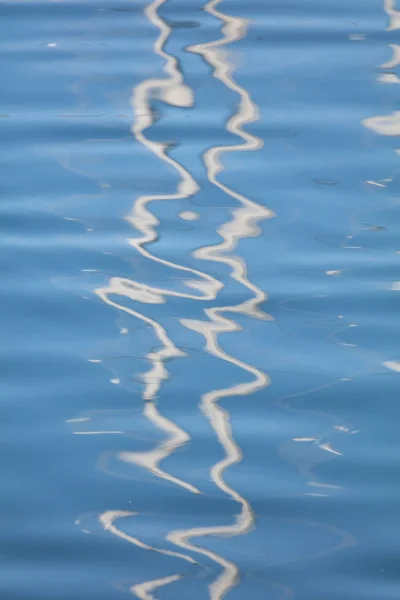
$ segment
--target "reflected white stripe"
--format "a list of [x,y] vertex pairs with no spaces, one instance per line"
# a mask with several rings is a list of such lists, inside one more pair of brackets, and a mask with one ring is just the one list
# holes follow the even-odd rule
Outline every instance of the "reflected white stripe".
[[202,396],[201,408],[214,430],[225,453],[225,458],[212,467],[211,476],[217,487],[241,505],[241,510],[233,525],[195,528],[170,533],[167,538],[185,549],[198,552],[212,559],[222,567],[223,571],[209,586],[210,600],[220,600],[238,583],[239,569],[235,563],[216,553],[191,543],[190,539],[210,535],[231,536],[248,533],[254,524],[254,515],[248,501],[224,481],[223,475],[226,469],[242,460],[242,451],[233,438],[228,411],[221,408],[218,403],[222,398],[252,394],[269,384],[269,377],[256,368],[228,354],[219,346],[218,335],[223,332],[238,331],[236,322],[222,315],[226,312],[235,312],[265,319],[271,318],[259,308],[259,304],[268,298],[265,293],[247,279],[246,264],[241,257],[222,254],[234,250],[241,238],[259,235],[258,221],[274,216],[272,212],[218,181],[217,176],[223,169],[220,156],[223,152],[257,150],[263,145],[260,139],[242,130],[242,126],[258,119],[258,112],[248,93],[233,80],[231,74],[233,68],[228,61],[225,53],[218,51],[218,47],[240,39],[246,34],[247,22],[243,19],[224,14],[215,9],[220,0],[211,0],[204,9],[223,23],[221,40],[189,47],[190,51],[201,54],[214,68],[213,75],[240,96],[239,110],[228,122],[227,129],[243,139],[244,144],[214,147],[205,152],[204,159],[209,180],[227,194],[239,202],[241,207],[232,211],[232,219],[217,230],[223,240],[219,245],[196,250],[195,257],[227,264],[232,268],[231,276],[252,292],[252,297],[239,305],[205,309],[209,322],[190,319],[180,319],[181,323],[190,329],[199,332],[205,337],[207,350],[217,358],[235,365],[253,376],[253,380],[230,387],[211,391]]
[[177,581],[181,579],[181,575],[176,574],[176,575],[169,576],[162,578],[139,584],[131,587],[130,591],[141,600],[155,600],[155,596],[153,594],[158,588],[169,584]]
[[388,14],[389,18],[389,24],[387,28],[388,31],[392,31],[400,28],[400,12],[396,8],[396,0],[384,0],[384,11]]

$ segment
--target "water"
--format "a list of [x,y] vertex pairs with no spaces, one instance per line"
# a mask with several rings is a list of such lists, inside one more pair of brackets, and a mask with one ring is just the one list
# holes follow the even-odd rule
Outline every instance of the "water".
[[209,0],[197,0],[26,2],[1,3],[1,210],[2,280],[1,305],[2,413],[0,590],[3,600],[111,600],[134,596],[143,600],[263,599],[276,600],[386,600],[399,598],[399,360],[398,294],[400,290],[399,114],[400,14],[394,0]]

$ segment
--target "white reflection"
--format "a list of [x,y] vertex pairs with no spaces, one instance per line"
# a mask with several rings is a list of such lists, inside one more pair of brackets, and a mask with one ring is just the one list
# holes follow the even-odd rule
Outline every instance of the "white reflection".
[[388,14],[389,18],[389,23],[387,29],[388,31],[392,31],[400,28],[400,12],[396,8],[396,0],[384,0],[384,11]]
[[348,35],[348,39],[352,41],[364,41],[366,38],[366,34],[362,34],[354,33],[355,34],[350,34]]
[[[99,521],[105,531],[108,531],[117,537],[134,545],[142,549],[167,556],[181,559],[191,564],[199,564],[191,556],[178,552],[152,546],[144,542],[138,538],[127,533],[118,527],[114,522],[120,519],[137,516],[138,512],[126,511],[106,511],[98,516]],[[158,578],[135,585],[130,588],[130,592],[142,600],[155,600],[153,593],[156,589],[177,581],[182,577],[178,574],[174,574],[163,578]]]
[[[185,353],[178,349],[168,335],[164,327],[155,320],[142,314],[138,311],[118,303],[111,299],[109,295],[118,296],[124,296],[132,299],[132,286],[122,285],[120,278],[112,278],[107,287],[99,288],[95,290],[96,294],[107,304],[138,319],[151,326],[155,334],[161,343],[161,347],[156,351],[149,352],[146,357],[150,362],[152,366],[148,372],[144,373],[141,377],[145,386],[143,396],[144,400],[151,400],[155,398],[161,386],[163,380],[168,379],[168,372],[164,365],[165,360],[185,356]],[[134,300],[144,299],[144,295],[139,296],[135,295]],[[146,300],[158,298],[156,296],[145,296]]]
[[240,505],[240,513],[236,516],[234,524],[223,526],[193,528],[183,531],[171,532],[166,538],[183,548],[200,553],[216,562],[223,568],[223,572],[209,586],[210,600],[220,600],[238,583],[239,569],[235,563],[216,553],[191,543],[190,539],[209,535],[228,536],[240,535],[249,532],[254,525],[254,515],[249,502],[224,480],[224,471],[242,460],[242,453],[240,448],[233,438],[228,411],[219,406],[219,402],[222,398],[252,394],[269,384],[269,377],[257,369],[227,354],[218,344],[218,333],[237,330],[235,323],[221,315],[225,308],[205,310],[207,314],[214,322],[209,323],[189,320],[181,320],[186,326],[203,334],[206,339],[206,347],[210,353],[219,358],[235,365],[254,376],[253,381],[218,390],[213,390],[203,395],[201,401],[201,408],[214,430],[225,453],[225,457],[211,468],[211,476],[217,487]]
[[181,575],[175,574],[177,575],[168,576],[163,578],[157,579],[147,582],[135,585],[130,588],[130,591],[141,600],[155,600],[155,596],[153,594],[157,589],[164,586],[177,581],[181,579]]
[[384,366],[389,369],[396,372],[400,372],[400,361],[386,361],[382,363],[383,365]]
[[[142,234],[140,238],[133,238],[128,241],[141,255],[153,261],[194,276],[195,280],[185,282],[188,286],[200,291],[202,295],[178,292],[153,287],[152,290],[165,296],[176,296],[192,299],[213,299],[222,287],[222,283],[206,273],[154,256],[146,247],[157,239],[157,234],[155,228],[160,223],[147,206],[154,201],[185,199],[199,191],[199,186],[192,176],[182,165],[167,154],[168,144],[148,139],[144,132],[153,125],[155,120],[151,105],[152,98],[158,97],[166,103],[174,106],[189,107],[194,104],[193,91],[183,81],[183,76],[179,69],[177,59],[167,53],[164,49],[165,44],[171,32],[171,28],[160,16],[157,11],[166,0],[157,0],[145,9],[146,16],[160,30],[160,34],[154,45],[154,52],[166,60],[164,70],[168,78],[146,80],[134,87],[131,99],[131,103],[134,115],[134,122],[132,126],[132,132],[137,141],[166,163],[173,167],[181,178],[175,193],[171,194],[145,195],[138,198],[133,205],[131,213],[125,218]],[[137,284],[148,290],[149,286]]]
[[192,221],[196,220],[199,218],[199,214],[197,212],[193,211],[183,211],[179,213],[179,217],[183,219],[183,220]]
[[[389,24],[387,28],[388,31],[399,29],[400,25],[400,12],[395,7],[395,0],[384,0],[384,9],[389,18]],[[400,65],[400,47],[396,44],[389,44],[389,46],[392,50],[392,59],[381,65],[382,68],[387,69],[393,69]],[[400,79],[395,72],[386,72],[378,76],[378,81],[383,84],[396,84],[400,83]]]
[[381,67],[387,69],[391,69],[397,67],[400,63],[400,46],[396,44],[389,44],[389,46],[392,50],[393,54],[392,55],[392,59],[381,65]]
[[231,276],[251,292],[251,299],[237,305],[204,309],[209,321],[181,319],[182,324],[204,336],[206,349],[214,356],[238,367],[253,377],[250,381],[204,394],[201,400],[201,409],[213,428],[226,456],[211,468],[211,476],[216,486],[240,505],[240,511],[232,525],[194,528],[188,530],[171,532],[167,537],[180,547],[203,554],[218,563],[223,569],[222,573],[209,585],[210,600],[220,600],[238,583],[239,569],[235,563],[216,553],[191,543],[191,539],[210,535],[233,536],[247,533],[254,526],[254,514],[248,501],[224,480],[224,471],[242,460],[242,451],[233,438],[228,411],[220,407],[219,401],[224,398],[252,394],[269,384],[269,377],[259,370],[230,355],[221,348],[218,341],[219,334],[239,330],[238,324],[223,313],[240,313],[263,319],[271,318],[258,307],[267,299],[267,295],[247,278],[246,265],[241,257],[224,254],[234,250],[241,238],[259,235],[258,221],[274,216],[272,212],[220,182],[216,177],[223,169],[221,155],[225,152],[258,150],[262,145],[262,140],[244,131],[242,126],[258,119],[258,111],[248,92],[232,79],[233,67],[220,47],[246,36],[247,24],[244,19],[223,14],[216,9],[221,0],[211,0],[205,7],[206,11],[222,22],[223,38],[210,43],[192,46],[187,50],[200,54],[213,68],[213,76],[223,82],[225,86],[238,94],[240,99],[238,111],[229,119],[226,128],[243,140],[243,144],[211,147],[203,156],[210,182],[237,201],[240,207],[232,211],[232,218],[217,230],[223,241],[218,245],[201,248],[195,252],[195,256],[204,260],[224,263],[232,267]]
[[190,437],[187,433],[173,422],[160,414],[153,402],[146,402],[143,414],[158,429],[165,432],[168,437],[157,447],[147,452],[123,452],[119,453],[119,457],[122,461],[135,464],[142,467],[158,476],[182,487],[193,493],[201,493],[196,487],[166,472],[159,467],[159,463],[188,441]]
[[[370,185],[382,188],[385,188],[386,186],[385,184],[371,180],[366,180],[365,183]],[[387,181],[389,180],[384,180]],[[382,181],[384,181],[383,179]]]
[[143,549],[152,551],[156,553],[162,554],[167,556],[179,558],[192,564],[197,564],[197,562],[191,557],[181,553],[164,549],[157,548],[145,543],[137,538],[126,533],[115,525],[115,520],[123,518],[137,516],[138,513],[129,511],[106,511],[99,516],[99,520],[104,530],[109,532],[118,537]]
[[223,170],[221,155],[226,152],[254,151],[262,148],[263,140],[243,130],[243,126],[259,119],[258,110],[247,91],[232,79],[233,65],[229,62],[227,52],[222,50],[221,47],[245,37],[247,30],[247,23],[243,18],[229,16],[216,9],[222,0],[212,0],[205,6],[205,10],[223,23],[221,39],[204,44],[190,46],[187,50],[201,55],[213,68],[213,76],[223,82],[225,86],[235,92],[240,97],[238,110],[229,120],[226,126],[227,130],[241,138],[244,143],[211,147],[203,156],[208,178],[213,184],[238,202],[239,208],[232,210],[232,219],[223,225],[217,231],[224,241],[216,246],[200,248],[195,254],[198,258],[228,264],[232,269],[231,276],[252,292],[253,297],[240,305],[225,309],[231,312],[246,313],[259,318],[271,318],[259,309],[258,305],[267,299],[268,295],[247,279],[245,262],[238,256],[225,256],[224,252],[232,252],[242,238],[260,235],[259,221],[275,216],[271,210],[252,201],[248,198],[219,181],[216,176]]
[[394,73],[383,73],[378,77],[378,81],[383,84],[396,84],[400,83],[400,78]]
[[396,136],[400,135],[400,111],[396,111],[390,115],[383,115],[372,117],[367,118],[362,121],[363,125],[374,132],[384,136]]
[[337,450],[335,450],[329,443],[325,443],[319,445],[320,448],[330,453],[337,455],[342,456],[343,454]]
[[[380,135],[389,136],[396,136],[400,135],[400,111],[396,111],[390,115],[386,115],[367,118],[362,121],[363,125]],[[386,30],[392,31],[400,28],[400,12],[396,8],[396,4],[395,0],[383,0],[384,9],[389,18],[389,24]],[[400,45],[396,44],[388,44],[392,51],[392,58],[380,66],[385,69],[394,69],[400,65]],[[382,83],[395,83],[400,82],[400,80],[395,73],[383,73],[379,79]],[[381,363],[386,368],[396,372],[400,372],[400,361],[386,361]],[[393,282],[390,290],[395,291],[400,290],[400,282]],[[381,181],[391,182],[393,178],[389,178]],[[400,154],[400,150],[396,150],[396,154]],[[376,182],[367,182],[371,184]]]
[[[119,452],[119,459],[125,462],[138,465],[159,477],[196,494],[201,492],[194,486],[160,468],[160,462],[189,440],[190,436],[181,428],[160,413],[154,401],[164,380],[168,378],[165,360],[185,356],[177,347],[159,322],[116,301],[115,297],[124,297],[141,304],[161,304],[172,296],[194,300],[209,300],[215,298],[222,285],[219,281],[206,273],[157,257],[147,247],[157,240],[156,226],[160,223],[148,207],[152,202],[183,199],[196,193],[199,188],[192,176],[184,167],[167,154],[168,144],[149,140],[144,133],[154,124],[155,119],[151,104],[155,96],[171,106],[188,107],[194,105],[193,92],[184,82],[176,58],[167,53],[164,48],[172,29],[158,14],[158,9],[167,0],[155,0],[144,11],[150,22],[158,28],[160,33],[154,44],[154,52],[165,60],[166,78],[145,80],[133,89],[131,101],[134,117],[132,132],[136,140],[157,157],[175,169],[180,178],[176,192],[171,194],[143,195],[136,199],[130,213],[125,218],[139,233],[141,237],[129,239],[129,244],[146,259],[187,274],[186,285],[197,293],[174,291],[126,279],[114,277],[109,280],[108,285],[95,291],[106,304],[125,312],[151,326],[161,345],[158,350],[149,352],[146,357],[150,361],[151,368],[141,376],[144,386],[143,398],[145,402],[143,415],[156,427],[167,435],[164,441],[148,452]],[[156,549],[125,533],[114,525],[114,519],[131,514],[119,511],[104,513],[101,518],[102,525],[114,534],[144,549],[182,558],[190,562],[196,562],[185,554]],[[139,597],[148,600],[156,589],[180,579],[177,574],[165,578],[152,580],[132,587],[131,591]],[[197,216],[189,211],[181,213],[181,219],[194,220]]]
[[[216,146],[209,149],[203,156],[210,182],[239,203],[229,220],[217,230],[223,242],[196,250],[194,256],[203,260],[223,263],[231,267],[231,276],[252,293],[249,299],[235,306],[216,307],[204,310],[208,321],[181,319],[183,325],[202,334],[206,341],[205,347],[214,356],[238,367],[252,378],[248,381],[204,394],[201,400],[201,408],[215,432],[224,450],[225,457],[212,467],[211,476],[217,487],[240,505],[240,512],[232,525],[194,528],[169,533],[166,539],[181,547],[207,557],[222,567],[222,572],[209,586],[210,600],[221,600],[238,581],[239,570],[236,564],[215,552],[191,543],[191,538],[212,535],[232,536],[247,533],[254,524],[254,516],[249,502],[224,481],[224,471],[242,459],[242,453],[232,435],[228,412],[218,405],[222,398],[252,394],[269,384],[269,378],[264,373],[225,352],[218,343],[219,333],[237,331],[239,325],[223,313],[239,313],[262,319],[271,319],[259,306],[268,296],[248,279],[246,265],[242,257],[231,255],[242,238],[260,235],[259,221],[274,216],[271,211],[220,182],[217,177],[223,169],[221,155],[225,152],[258,150],[263,144],[259,138],[243,130],[243,126],[258,119],[258,110],[247,92],[232,79],[233,67],[220,47],[240,39],[246,34],[247,24],[244,19],[223,14],[217,10],[218,0],[211,0],[204,9],[221,22],[223,37],[215,42],[194,46],[188,50],[202,55],[213,68],[213,75],[240,97],[238,110],[227,123],[226,129],[243,140],[241,145]],[[146,80],[134,88],[131,101],[135,119],[131,130],[137,141],[177,171],[181,179],[175,194],[143,195],[135,201],[131,213],[125,218],[139,231],[140,237],[130,239],[129,243],[144,257],[170,268],[187,273],[192,279],[185,284],[199,293],[179,292],[120,278],[111,278],[108,285],[96,291],[104,302],[150,324],[161,343],[161,349],[146,355],[152,366],[142,377],[145,387],[143,398],[147,400],[144,410],[145,417],[168,436],[164,442],[150,451],[142,453],[126,452],[118,454],[121,460],[139,465],[153,473],[194,493],[199,493],[198,489],[162,470],[159,463],[190,438],[188,434],[160,414],[153,401],[168,373],[164,365],[165,360],[183,355],[159,323],[139,312],[116,302],[115,297],[122,296],[143,304],[157,304],[165,302],[170,295],[193,300],[213,300],[222,288],[222,284],[206,273],[165,260],[153,255],[147,248],[157,239],[156,227],[159,223],[148,207],[154,201],[183,199],[196,193],[199,189],[191,174],[181,165],[167,154],[168,145],[148,139],[144,132],[154,124],[155,119],[151,109],[151,100],[156,96],[173,106],[188,107],[193,106],[193,93],[185,84],[176,59],[167,53],[164,48],[171,29],[156,12],[165,0],[156,0],[145,11],[149,20],[159,28],[160,34],[154,46],[155,53],[165,59],[165,72],[169,78]],[[163,579],[157,579],[133,587],[139,597],[149,598],[156,588],[176,580],[176,575]],[[107,530],[146,549],[152,549],[113,526],[113,519],[126,513],[107,513]],[[193,219],[198,216],[187,211],[180,214],[181,218]]]

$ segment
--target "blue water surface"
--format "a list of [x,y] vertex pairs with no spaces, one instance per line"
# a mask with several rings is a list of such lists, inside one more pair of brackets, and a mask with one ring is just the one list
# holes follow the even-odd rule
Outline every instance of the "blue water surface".
[[131,596],[144,600],[398,600],[400,592],[400,434],[399,376],[400,212],[400,12],[394,0],[117,0],[6,1],[0,4],[1,248],[1,493],[0,596],[6,600],[115,600]]

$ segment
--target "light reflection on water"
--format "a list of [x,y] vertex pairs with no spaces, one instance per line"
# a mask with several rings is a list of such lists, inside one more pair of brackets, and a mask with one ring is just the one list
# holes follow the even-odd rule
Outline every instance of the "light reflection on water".
[[[220,156],[225,152],[256,150],[261,147],[261,140],[243,131],[242,126],[257,120],[257,110],[248,93],[231,79],[233,67],[229,61],[229,55],[220,51],[220,47],[246,36],[246,22],[240,18],[234,18],[216,10],[220,0],[212,0],[204,9],[222,23],[223,37],[215,42],[189,47],[186,51],[201,54],[213,68],[213,75],[241,97],[238,112],[227,122],[227,129],[244,140],[243,144],[213,147],[205,153],[203,158],[209,181],[240,203],[241,207],[232,211],[232,218],[217,230],[224,242],[212,247],[202,247],[193,253],[197,259],[226,263],[231,269],[231,276],[251,291],[252,297],[239,305],[205,309],[205,314],[209,321],[196,321],[192,319],[179,319],[184,326],[203,335],[206,350],[218,358],[231,363],[253,376],[254,380],[203,394],[201,408],[219,439],[226,456],[211,468],[211,476],[216,486],[241,506],[240,512],[232,525],[190,528],[186,530],[169,532],[166,539],[189,551],[202,554],[222,567],[223,571],[209,586],[210,599],[221,600],[238,581],[239,571],[235,563],[208,549],[192,543],[190,539],[213,535],[234,536],[248,532],[254,524],[253,512],[247,500],[225,482],[223,475],[226,469],[242,460],[242,453],[232,435],[228,412],[218,405],[219,400],[232,396],[246,396],[269,384],[269,378],[256,368],[246,364],[223,351],[218,342],[219,332],[236,332],[238,326],[234,321],[224,316],[224,313],[241,313],[263,319],[270,317],[257,307],[266,300],[266,294],[247,279],[245,262],[239,257],[224,254],[233,251],[241,238],[260,234],[257,221],[273,216],[271,212],[219,182],[217,175],[223,168]],[[153,400],[159,392],[162,380],[169,376],[163,364],[164,359],[180,356],[179,351],[158,323],[143,316],[139,312],[119,306],[109,299],[109,295],[125,295],[139,302],[165,302],[168,295],[195,300],[211,300],[217,296],[221,284],[207,274],[174,264],[154,256],[145,246],[157,240],[155,228],[159,223],[147,206],[153,201],[185,199],[197,193],[199,187],[188,171],[167,154],[168,146],[159,142],[152,142],[143,134],[154,122],[150,101],[159,96],[167,105],[193,107],[193,92],[185,85],[176,60],[163,49],[172,31],[156,11],[165,0],[157,0],[146,9],[146,15],[160,30],[160,35],[155,44],[154,51],[166,60],[164,71],[169,75],[169,79],[147,80],[133,89],[132,102],[135,117],[132,132],[136,139],[160,158],[173,166],[181,177],[176,194],[142,196],[135,201],[131,215],[126,219],[143,235],[139,240],[131,239],[130,244],[147,258],[201,277],[203,281],[186,281],[187,285],[203,292],[203,297],[158,288],[148,285],[112,280],[107,288],[98,289],[97,293],[104,301],[151,323],[163,346],[161,350],[146,355],[154,367],[141,377],[146,387],[142,397],[146,401],[144,414],[155,426],[172,435],[153,450],[142,454],[127,452],[118,454],[121,460],[138,465],[167,480],[198,494],[197,488],[165,472],[157,465],[190,440],[189,434],[161,415]],[[133,586],[132,591],[141,597],[150,597],[148,592],[177,580],[178,575]]]
[[[400,371],[396,309],[398,293],[398,137],[400,120],[396,96],[400,61],[399,14],[395,0],[268,2],[154,0],[113,5],[11,2],[0,7],[5,18],[6,82],[16,84],[0,109],[7,147],[4,202],[5,318],[5,436],[5,511],[4,534],[11,575],[5,576],[4,598],[19,598],[80,597],[88,575],[87,596],[110,600],[126,593],[144,600],[167,598],[255,598],[394,599],[398,593],[397,557],[398,375]],[[23,23],[37,18],[35,33]],[[20,29],[7,28],[8,14]]]
[[[209,583],[209,597],[213,600],[220,600],[239,583],[239,568],[235,562],[207,547],[207,538],[201,547],[190,540],[215,536],[235,536],[249,533],[255,525],[254,513],[249,501],[224,480],[224,471],[243,460],[243,452],[233,437],[229,411],[218,404],[222,399],[238,396],[247,397],[269,385],[269,377],[263,371],[232,356],[219,345],[220,334],[240,331],[241,326],[227,314],[245,315],[262,320],[274,320],[259,307],[267,301],[267,294],[248,278],[246,262],[241,256],[232,255],[241,239],[260,235],[259,221],[275,217],[273,212],[221,182],[218,176],[224,171],[223,158],[227,152],[257,151],[264,145],[261,139],[242,128],[258,120],[258,110],[246,89],[240,86],[233,78],[234,66],[226,46],[245,37],[248,25],[245,19],[231,16],[219,10],[220,0],[211,0],[203,9],[221,23],[222,37],[216,41],[188,46],[186,52],[200,55],[212,68],[212,76],[239,97],[238,110],[227,120],[226,129],[244,142],[208,148],[202,156],[209,182],[240,205],[232,209],[229,219],[216,229],[223,242],[209,246],[201,246],[192,252],[193,258],[225,264],[230,268],[230,276],[251,293],[250,298],[236,305],[204,307],[205,319],[177,318],[184,327],[203,336],[205,350],[218,359],[232,364],[251,376],[252,380],[203,393],[199,405],[224,450],[225,457],[212,466],[210,473],[214,485],[240,505],[240,511],[232,525],[219,525],[173,530],[166,534],[165,539],[189,554],[153,547],[117,527],[113,522],[124,517],[132,517],[138,514],[127,511],[106,511],[98,518],[106,531],[142,548],[195,563],[192,555],[202,555],[221,567],[222,571]],[[129,278],[112,277],[105,286],[96,289],[96,293],[106,304],[124,312],[152,328],[161,345],[145,354],[151,368],[139,376],[143,385],[144,417],[165,436],[153,449],[143,452],[121,451],[116,454],[117,460],[143,468],[156,476],[195,494],[201,493],[197,487],[163,469],[159,464],[191,441],[189,433],[161,414],[157,401],[164,383],[169,377],[166,361],[187,356],[161,322],[143,313],[144,305],[164,304],[175,297],[193,301],[213,302],[225,285],[207,272],[164,259],[152,253],[150,247],[160,239],[156,229],[161,223],[150,208],[152,202],[190,200],[201,188],[189,170],[171,156],[169,144],[153,140],[145,134],[155,124],[157,116],[152,107],[155,98],[173,107],[195,110],[195,93],[185,82],[177,59],[165,49],[173,30],[158,13],[165,0],[157,0],[145,8],[145,16],[160,30],[153,51],[164,60],[164,71],[167,77],[146,79],[134,87],[131,100],[134,118],[132,132],[135,139],[158,158],[176,170],[180,178],[176,192],[141,196],[136,199],[126,220],[140,235],[129,239],[130,246],[143,257],[181,273],[183,284],[199,293],[161,287]],[[290,444],[280,446],[279,454],[298,468],[312,489],[306,495],[323,498],[343,487],[319,481],[312,469],[324,459],[323,454],[293,452],[292,442],[311,442],[330,455],[342,456],[342,452],[332,446],[329,437],[323,435],[315,438],[294,438]],[[178,582],[183,576],[177,573],[136,584],[129,588],[138,598],[153,599],[160,588]],[[337,533],[342,541],[314,555],[319,556],[356,544],[352,536],[326,524],[302,520],[302,524]],[[284,401],[331,387],[339,381],[335,380],[321,386],[279,398],[275,404],[292,412],[297,410]],[[365,125],[387,136],[386,125],[394,135],[389,116],[365,121]],[[291,587],[265,580],[268,585],[277,586],[282,592],[282,598],[294,596]],[[345,249],[362,248],[353,244],[351,235],[347,235],[340,246]],[[393,29],[396,12],[391,4],[386,3],[385,8],[392,18],[389,29]],[[183,210],[179,216],[186,220],[196,220],[199,214]],[[118,297],[127,297],[135,309],[115,301]],[[329,414],[307,411],[311,415],[330,419]],[[326,274],[340,275],[341,270],[327,270]],[[106,472],[110,457],[100,463]],[[92,431],[87,433],[119,433],[119,431]],[[318,183],[330,185],[330,181],[314,180]],[[334,339],[335,344],[353,346]],[[111,380],[125,384],[118,377]]]

